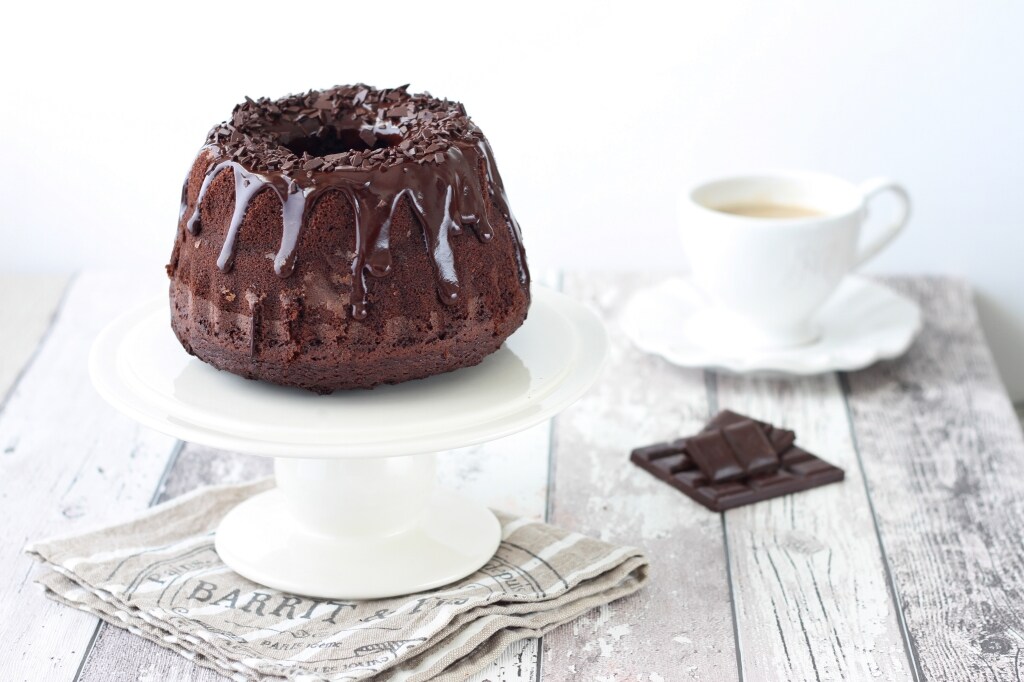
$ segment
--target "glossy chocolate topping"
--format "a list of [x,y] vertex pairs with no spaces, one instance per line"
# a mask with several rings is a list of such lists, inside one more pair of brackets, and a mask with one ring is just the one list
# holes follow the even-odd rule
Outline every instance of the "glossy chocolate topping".
[[[237,235],[253,197],[266,190],[276,194],[282,205],[282,235],[272,266],[279,277],[289,277],[295,268],[296,246],[312,208],[325,193],[338,192],[351,203],[356,222],[356,248],[352,265],[351,315],[358,320],[367,316],[366,276],[384,277],[392,270],[389,235],[395,211],[404,197],[424,230],[424,247],[433,261],[439,300],[451,305],[458,299],[460,286],[450,240],[459,237],[467,226],[481,242],[489,242],[497,229],[509,230],[516,249],[520,285],[528,292],[529,278],[520,230],[513,216],[489,144],[458,103],[407,93],[405,87],[385,91],[355,84],[273,100],[248,100],[235,108],[231,120],[212,129],[200,154],[209,159],[203,183],[193,206],[189,205],[184,187],[180,217],[191,234],[198,235],[202,228],[203,200],[214,178],[224,171],[234,173],[235,200],[232,218],[216,264],[223,273],[232,269]],[[501,215],[489,214],[488,205],[491,201]]]

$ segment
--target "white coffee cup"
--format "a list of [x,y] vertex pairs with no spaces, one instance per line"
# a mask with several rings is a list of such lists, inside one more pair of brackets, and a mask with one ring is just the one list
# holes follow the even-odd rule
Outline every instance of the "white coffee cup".
[[[777,172],[724,178],[698,185],[681,201],[680,234],[690,266],[692,281],[708,298],[707,320],[694,320],[694,325],[711,330],[712,342],[759,349],[791,347],[813,342],[820,333],[813,318],[847,274],[877,254],[894,239],[907,223],[911,202],[905,188],[890,180],[878,177],[857,185],[833,176],[807,172]],[[868,214],[868,201],[882,192],[891,192],[899,201],[898,215],[889,223],[860,232]],[[816,214],[805,217],[751,217],[722,210],[755,205],[802,207]]]

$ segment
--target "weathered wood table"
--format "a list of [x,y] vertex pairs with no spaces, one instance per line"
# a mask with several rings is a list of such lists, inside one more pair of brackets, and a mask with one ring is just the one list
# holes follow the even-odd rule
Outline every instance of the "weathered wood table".
[[[1024,667],[1024,443],[1015,415],[997,376],[965,284],[945,279],[893,279],[890,284],[923,304],[927,328],[905,358],[860,372],[798,380],[749,379],[678,368],[631,348],[616,321],[624,299],[652,275],[569,275],[561,288],[596,307],[608,323],[612,344],[610,361],[596,388],[551,424],[441,459],[443,482],[493,505],[615,541],[643,545],[653,561],[653,581],[640,593],[510,651],[478,680],[592,680],[597,681],[915,679],[976,680],[1018,679]],[[0,677],[4,680],[215,680],[217,675],[85,614],[48,602],[32,584],[34,566],[21,552],[27,541],[115,521],[202,484],[243,480],[270,473],[270,461],[181,443],[133,423],[103,403],[88,384],[85,359],[94,335],[121,310],[155,294],[161,282],[124,274],[86,273],[72,279],[61,297],[51,280],[0,279],[4,316],[0,340],[0,562]],[[694,431],[717,409],[725,406],[796,429],[802,444],[847,470],[846,482],[720,514],[710,513],[626,461],[631,447]]]

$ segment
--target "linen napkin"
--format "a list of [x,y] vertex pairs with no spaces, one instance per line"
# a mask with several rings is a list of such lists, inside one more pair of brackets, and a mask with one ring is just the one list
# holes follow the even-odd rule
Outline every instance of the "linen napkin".
[[203,488],[156,507],[129,522],[72,536],[35,543],[25,550],[47,568],[38,580],[49,598],[92,614],[239,681],[258,680],[343,681],[366,679],[409,682],[462,680],[492,662],[514,641],[538,636],[595,608],[637,591],[647,579],[648,560],[636,548],[616,546],[533,520],[496,512],[502,527],[502,542],[495,556],[479,571],[449,585],[423,593],[378,600],[325,600],[289,594],[255,584],[225,567],[214,550],[214,531],[222,517],[239,502],[274,485],[271,479],[246,484]]

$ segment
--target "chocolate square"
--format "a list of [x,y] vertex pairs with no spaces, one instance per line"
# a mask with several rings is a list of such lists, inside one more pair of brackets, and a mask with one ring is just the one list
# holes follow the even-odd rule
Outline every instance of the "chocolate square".
[[750,475],[775,471],[779,466],[779,459],[776,449],[763,429],[756,422],[748,420],[724,427],[721,431],[736,457],[742,466],[745,474]]
[[720,429],[696,435],[686,440],[686,451],[711,483],[722,483],[742,478],[745,474],[743,467]]

